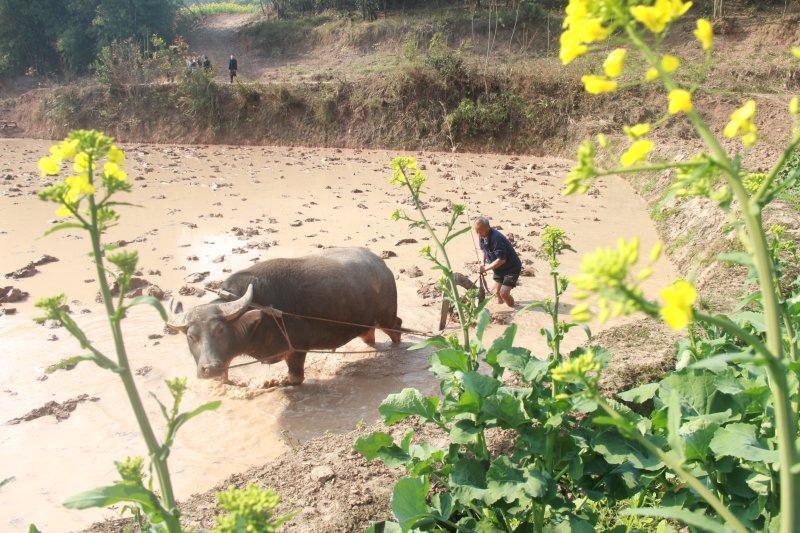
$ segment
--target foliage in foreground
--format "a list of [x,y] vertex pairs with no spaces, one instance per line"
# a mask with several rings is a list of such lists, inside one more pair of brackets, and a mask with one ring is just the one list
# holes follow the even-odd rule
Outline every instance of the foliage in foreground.
[[[121,323],[130,308],[143,304],[153,306],[166,321],[166,313],[159,300],[152,296],[140,296],[128,301],[124,300],[139,259],[136,251],[115,252],[116,246],[102,243],[103,232],[119,221],[118,206],[131,205],[114,199],[118,193],[131,191],[124,167],[124,153],[113,144],[113,139],[95,131],[74,131],[60,144],[52,147],[49,156],[40,159],[39,168],[44,175],[59,175],[64,160],[72,160],[74,174],[40,192],[40,199],[58,204],[57,216],[69,220],[54,227],[45,234],[66,230],[79,230],[88,232],[92,244],[91,257],[95,265],[102,301],[108,318],[116,354],[115,358],[102,352],[71,317],[63,294],[41,299],[35,304],[47,313],[41,320],[52,319],[64,326],[86,352],[51,366],[47,372],[89,361],[120,376],[149,453],[149,477],[145,472],[145,463],[142,457],[129,457],[115,464],[121,479],[113,484],[84,492],[67,499],[64,503],[67,508],[80,509],[120,505],[123,513],[130,512],[141,531],[181,533],[180,514],[174,494],[167,461],[178,430],[194,416],[218,408],[220,401],[212,401],[187,412],[180,412],[180,405],[187,388],[187,379],[179,378],[165,380],[173,402],[169,408],[154,396],[166,421],[166,433],[160,442],[155,435],[136,387],[122,333]],[[216,532],[273,531],[291,516],[274,519],[270,514],[280,499],[273,493],[251,485],[245,490],[231,489],[219,495],[220,507],[230,513],[219,520]],[[110,279],[114,281],[119,296],[112,295]],[[154,480],[158,485],[158,492],[153,487]]]
[[[603,135],[580,146],[577,163],[567,180],[566,194],[587,192],[597,178],[609,174],[673,171],[675,195],[704,197],[727,213],[745,251],[719,258],[747,266],[749,293],[731,314],[704,313],[695,308],[696,292],[690,281],[680,280],[660,291],[661,300],[649,299],[641,284],[652,273],[651,264],[640,266],[639,239],[620,239],[617,247],[600,249],[584,258],[580,274],[567,280],[560,275],[558,256],[567,244],[564,232],[550,227],[543,234],[543,251],[550,261],[555,296],[537,305],[551,315],[554,326],[541,330],[551,351],[534,358],[528,349],[513,346],[515,324],[487,347],[482,338],[489,316],[477,306],[464,306],[454,285],[445,246],[464,207],[457,205],[445,239],[438,240],[418,200],[426,178],[410,157],[393,160],[393,181],[408,188],[420,219],[396,211],[395,215],[429,231],[436,247],[421,250],[445,275],[444,286],[459,311],[463,338],[438,339],[421,344],[436,346],[430,364],[440,383],[442,397],[426,397],[412,388],[388,397],[379,408],[388,426],[413,415],[450,435],[447,447],[413,443],[413,430],[397,442],[381,431],[361,437],[354,447],[365,456],[406,470],[393,492],[392,507],[398,523],[374,525],[373,530],[543,531],[555,529],[589,531],[601,528],[668,530],[678,522],[693,530],[728,531],[764,530],[790,532],[800,529],[797,405],[800,401],[797,358],[800,323],[800,288],[796,274],[797,249],[780,226],[764,230],[761,211],[784,191],[797,186],[800,169],[786,163],[800,142],[797,97],[788,106],[794,127],[786,150],[767,175],[747,172],[739,154],[728,155],[695,108],[692,97],[697,85],[682,86],[675,78],[681,59],[658,52],[667,28],[692,5],[681,0],[630,1],[614,0],[571,0],[560,47],[562,61],[567,64],[607,39],[616,45],[603,65],[603,73],[583,76],[587,92],[597,94],[646,83],[662,83],[668,95],[665,116],[656,123],[624,127],[630,143],[615,167],[599,169],[599,152],[611,152]],[[680,343],[677,368],[663,379],[608,398],[598,392],[599,375],[609,354],[592,344],[562,355],[559,343],[567,329],[596,317],[601,321],[638,312],[661,318],[674,330],[688,329],[688,337]],[[669,120],[689,120],[707,149],[684,162],[647,162],[654,147],[647,134]],[[759,142],[752,99],[733,113],[723,135],[740,139],[746,150]],[[572,323],[559,318],[557,301],[571,283],[582,303],[571,310]],[[710,22],[700,18],[694,35],[706,53],[706,73],[714,43]],[[511,438],[512,450],[495,456],[486,443],[488,431],[499,429]],[[649,70],[643,73],[624,72],[627,53],[640,52]],[[659,257],[661,245],[650,251],[650,264]],[[479,360],[492,371],[489,375],[477,371]],[[467,325],[477,320],[473,339]],[[502,380],[513,376],[519,385]],[[622,510],[609,517],[608,509]],[[800,59],[800,47],[791,52]]]

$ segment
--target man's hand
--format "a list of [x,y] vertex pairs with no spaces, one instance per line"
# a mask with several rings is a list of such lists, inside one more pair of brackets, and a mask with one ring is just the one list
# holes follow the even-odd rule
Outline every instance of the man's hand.
[[487,270],[486,265],[481,265],[479,271],[481,275],[482,275],[486,274]]

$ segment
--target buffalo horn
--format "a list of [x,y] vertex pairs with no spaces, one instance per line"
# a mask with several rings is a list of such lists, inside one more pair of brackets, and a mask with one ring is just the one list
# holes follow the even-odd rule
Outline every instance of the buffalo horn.
[[182,304],[173,298],[171,298],[168,305],[169,309],[167,323],[169,327],[180,330],[184,330],[188,327],[187,320],[187,315],[183,311]]
[[253,285],[249,284],[247,290],[243,296],[234,301],[218,304],[221,312],[225,320],[233,320],[245,312],[252,301],[253,297]]

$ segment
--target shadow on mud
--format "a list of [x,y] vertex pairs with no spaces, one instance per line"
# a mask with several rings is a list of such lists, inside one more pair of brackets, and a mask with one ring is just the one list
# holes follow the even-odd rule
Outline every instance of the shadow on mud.
[[[437,382],[429,370],[428,357],[431,352],[430,348],[412,351],[408,349],[422,338],[394,345],[389,342],[376,344],[376,353],[359,355],[358,359],[339,362],[330,376],[315,376],[320,359],[348,357],[346,351],[329,354],[309,354],[306,365],[307,373],[306,381],[300,386],[283,388],[281,392],[286,398],[285,406],[277,419],[277,424],[286,440],[305,441],[328,432],[338,433],[352,430],[361,422],[372,423],[379,417],[378,406],[389,394],[396,393],[407,387],[417,388],[425,395],[437,394]],[[362,351],[368,347],[354,347],[352,351]],[[327,366],[331,364],[328,360],[321,362]]]

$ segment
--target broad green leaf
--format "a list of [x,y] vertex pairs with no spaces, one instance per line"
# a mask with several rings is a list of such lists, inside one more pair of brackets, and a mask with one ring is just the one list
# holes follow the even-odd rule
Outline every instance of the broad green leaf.
[[437,516],[437,518],[445,520],[449,519],[453,511],[453,498],[451,494],[447,493],[440,494],[434,494],[431,498],[431,506]]
[[156,309],[163,320],[166,321],[167,319],[167,313],[161,302],[156,298],[152,296],[139,296],[129,301],[131,302],[127,304],[126,309],[139,305],[149,305]]
[[419,350],[428,347],[446,348],[451,347],[443,337],[434,337],[432,338],[426,339],[409,347],[408,350]]
[[407,477],[399,480],[395,486],[391,498],[391,504],[393,513],[398,520],[401,528],[404,532],[409,530],[422,520],[430,517],[431,515],[426,504],[426,500],[429,492],[429,483],[427,479],[423,477]]
[[723,370],[729,367],[731,363],[739,363],[766,364],[762,359],[750,353],[744,352],[731,352],[717,355],[698,361],[688,366],[688,368],[695,369],[704,369],[716,372]]
[[523,372],[530,358],[530,352],[524,348],[510,348],[499,353],[496,360],[498,365],[505,369],[519,372]]
[[545,526],[543,530],[546,533],[593,533],[597,530],[589,521],[582,519],[570,513],[566,513],[553,517],[552,521]]
[[519,429],[530,424],[531,422],[525,412],[522,401],[520,399],[508,394],[498,394],[485,399],[482,403],[481,410],[481,420],[489,421],[495,419],[500,427],[508,429]]
[[751,311],[742,311],[729,316],[730,319],[737,324],[745,328],[750,327],[757,333],[764,333],[766,330],[766,318],[764,314]]
[[651,508],[629,509],[631,508],[622,510],[621,515],[631,515],[655,517],[673,519],[698,528],[715,533],[724,533],[728,531],[722,523],[716,521],[705,515],[680,508]]
[[371,524],[365,531],[365,533],[401,533],[404,531],[398,523],[394,522],[381,521]]
[[617,396],[624,401],[640,404],[654,397],[658,390],[660,385],[657,381],[656,383],[648,383],[618,394]]
[[103,508],[119,503],[129,502],[139,504],[147,514],[153,513],[159,516],[167,516],[155,494],[140,485],[126,482],[121,482],[116,484],[90,490],[68,498],[63,504],[67,508],[80,510],[94,507]]
[[490,316],[488,312],[484,308],[479,314],[477,319],[476,332],[476,338],[482,341],[485,330],[490,321]]
[[650,454],[643,446],[632,439],[627,439],[614,430],[603,432],[592,439],[592,447],[606,459],[606,461],[612,464],[622,464],[626,462],[631,463],[634,467],[647,470],[655,470],[663,467],[664,465],[658,457]]
[[411,441],[415,433],[414,429],[408,428],[402,438],[400,442],[400,447],[403,451],[408,452],[410,447]]
[[719,457],[729,456],[750,461],[763,461],[767,463],[779,462],[779,452],[768,448],[756,438],[757,428],[753,425],[741,423],[732,423],[717,430],[709,445],[710,449]]
[[680,434],[685,443],[685,452],[687,460],[693,460],[708,461],[709,444],[714,434],[719,427],[719,418],[722,422],[727,421],[729,410],[724,413],[695,417],[683,423],[680,429]]
[[29,527],[28,533],[42,533],[34,524],[30,524]]
[[432,397],[425,398],[418,390],[411,388],[407,388],[399,393],[390,395],[383,401],[379,407],[380,414],[384,417],[384,421],[388,426],[411,416],[418,416],[424,420],[429,420],[434,419],[438,402],[438,398]]
[[547,361],[539,360],[531,357],[526,364],[521,374],[526,383],[537,383],[546,375],[549,369],[549,362]]
[[494,340],[485,357],[486,362],[491,365],[496,365],[497,361],[496,359],[498,354],[503,351],[512,348],[517,329],[517,324],[512,324],[507,327],[502,335]]
[[502,384],[499,380],[487,375],[481,374],[475,371],[464,373],[463,380],[465,391],[473,392],[481,398],[487,398],[494,395]]
[[479,436],[482,432],[483,428],[475,425],[475,422],[469,419],[462,419],[455,423],[450,430],[450,438],[452,443],[459,444],[469,444],[477,442]]
[[486,492],[486,476],[489,466],[488,461],[473,459],[459,458],[453,465],[449,478],[450,483],[453,495],[462,503],[468,505],[472,504],[473,500],[483,499]]
[[748,487],[756,493],[762,496],[767,496],[770,494],[772,481],[771,477],[764,474],[756,473],[750,473],[750,474],[746,481]]
[[546,494],[548,486],[547,479],[539,472],[533,468],[519,468],[512,464],[509,457],[500,455],[491,465],[486,475],[487,485],[485,500],[490,505],[501,499],[509,503],[518,502],[523,507],[529,505],[532,498],[541,498]]
[[449,348],[434,352],[430,357],[430,362],[432,366],[438,365],[453,370],[461,371],[465,373],[470,371],[470,363],[468,354],[461,350]]
[[394,442],[392,438],[389,434],[382,432],[373,432],[359,437],[353,447],[358,452],[366,459],[370,461],[378,457],[378,451],[383,448],[393,446]]
[[658,396],[666,403],[672,390],[676,391],[681,399],[687,415],[697,415],[708,414],[715,411],[720,411],[733,407],[734,403],[731,398],[723,395],[719,392],[718,381],[724,373],[716,374],[698,370],[690,370],[686,369],[681,371],[672,373],[662,380]]

